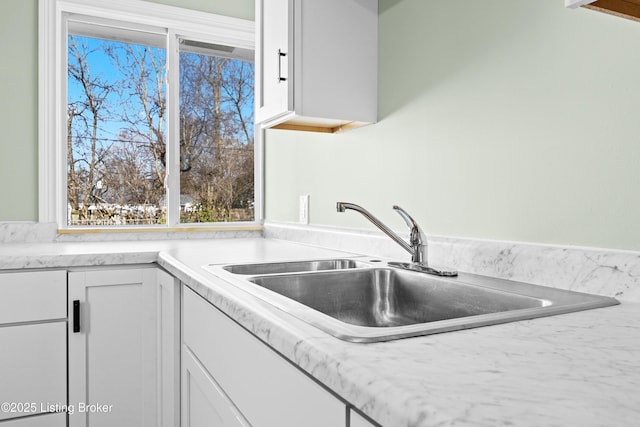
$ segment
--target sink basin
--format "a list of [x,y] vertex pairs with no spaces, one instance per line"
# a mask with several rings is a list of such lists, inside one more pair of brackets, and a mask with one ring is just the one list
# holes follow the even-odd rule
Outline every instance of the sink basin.
[[470,274],[461,273],[456,277],[441,277],[396,268],[384,263],[353,259],[336,259],[332,260],[216,266],[204,267],[216,273],[225,275],[229,282],[274,306],[340,339],[355,342],[377,342],[477,327],[567,313],[619,304],[616,299],[601,296]]
[[363,270],[322,273],[310,275],[300,274],[281,277],[271,276],[252,278],[251,282],[298,302],[343,322],[355,325],[370,327],[388,327],[408,325],[513,310],[541,307],[551,304],[546,300],[462,284],[456,286],[419,274],[386,268],[376,268]]
[[361,268],[369,265],[352,259],[330,259],[328,260],[322,260],[302,261],[275,263],[247,264],[240,264],[224,266],[223,269],[235,274],[246,275],[256,275],[275,274],[299,272],[313,271],[332,270]]

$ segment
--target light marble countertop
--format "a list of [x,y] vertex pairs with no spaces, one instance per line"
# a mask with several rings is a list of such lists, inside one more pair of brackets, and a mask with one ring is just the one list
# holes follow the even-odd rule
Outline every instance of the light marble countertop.
[[375,344],[357,344],[341,341],[265,303],[202,267],[211,263],[260,262],[348,256],[352,254],[277,240],[256,238],[220,240],[82,243],[14,244],[0,245],[0,269],[47,268],[132,264],[156,262],[360,411],[383,426],[491,426],[504,425],[527,426],[615,426],[640,425],[640,303],[624,301],[618,306],[531,320]]

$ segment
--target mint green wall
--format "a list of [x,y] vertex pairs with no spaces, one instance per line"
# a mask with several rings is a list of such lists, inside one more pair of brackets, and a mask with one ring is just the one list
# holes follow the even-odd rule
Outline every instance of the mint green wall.
[[412,213],[428,234],[640,250],[640,23],[586,10],[565,10],[562,0],[379,0],[379,124],[336,135],[268,131],[266,142],[266,219],[297,222],[299,194],[310,194],[310,221],[315,224],[370,228],[365,219],[354,212],[335,213],[336,200],[360,203],[395,229],[404,230],[404,223],[390,208],[396,203]]
[[[38,0],[0,0],[0,29],[3,42],[0,51],[3,63],[0,74],[0,221],[36,221],[38,216],[38,118],[37,114],[38,58]],[[254,0],[152,0],[155,2],[241,18],[254,20]]]
[[0,48],[0,54],[3,64],[0,68],[0,220],[37,220],[38,179],[37,110],[37,87],[38,83],[37,56],[38,35],[37,30],[37,0],[1,0],[0,5],[0,32],[3,42]]

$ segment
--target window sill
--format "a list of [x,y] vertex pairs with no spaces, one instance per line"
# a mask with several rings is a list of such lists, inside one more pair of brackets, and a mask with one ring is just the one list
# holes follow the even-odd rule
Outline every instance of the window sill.
[[195,225],[176,227],[120,227],[98,228],[94,227],[80,228],[81,227],[73,228],[58,229],[56,234],[61,235],[92,234],[110,234],[133,233],[177,233],[210,232],[264,231],[264,226],[259,224],[251,224],[235,225],[225,224],[223,225],[207,225],[199,226]]

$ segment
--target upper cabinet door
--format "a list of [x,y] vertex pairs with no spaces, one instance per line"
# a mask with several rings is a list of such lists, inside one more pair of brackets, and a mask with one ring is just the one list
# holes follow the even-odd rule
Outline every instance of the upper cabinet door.
[[274,128],[332,133],[375,122],[377,118],[377,55],[378,1],[372,0],[256,0],[256,121],[263,128]]
[[291,58],[293,54],[292,32],[293,16],[293,0],[256,0],[256,79],[255,83],[256,119],[258,123],[283,116],[293,110],[293,94],[289,87],[293,72],[289,64],[293,64]]

